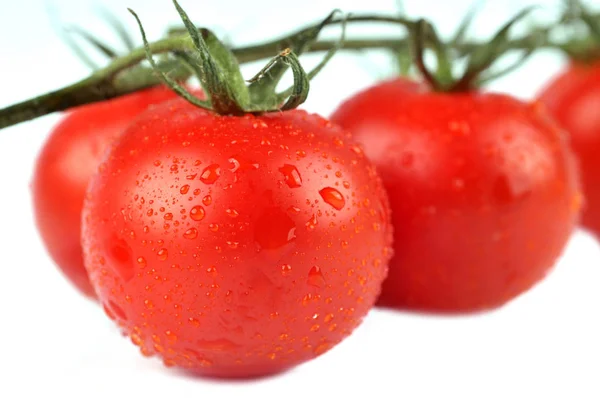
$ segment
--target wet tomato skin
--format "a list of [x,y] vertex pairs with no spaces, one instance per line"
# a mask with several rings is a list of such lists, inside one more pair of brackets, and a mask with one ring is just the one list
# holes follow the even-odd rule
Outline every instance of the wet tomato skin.
[[392,80],[373,87],[354,96],[338,108],[330,119],[351,132],[378,169],[390,198],[394,231],[394,257],[378,303],[382,306],[432,312],[473,312],[499,307],[530,288],[549,271],[561,253],[577,220],[582,199],[575,159],[563,133],[549,118],[540,104],[526,104],[506,95],[474,93],[443,94],[430,92],[425,86],[401,80]]
[[278,372],[324,353],[348,335],[358,325],[377,298],[391,252],[391,231],[387,198],[377,174],[360,149],[342,131],[321,117],[298,110],[260,116],[224,117],[196,108],[179,99],[153,109],[130,127],[111,150],[90,185],[83,218],[83,243],[87,268],[106,310],[145,355],[159,355],[166,365],[186,368],[204,375],[219,377],[252,377]]
[[547,106],[549,112],[556,120],[569,134],[572,145],[580,163],[582,182],[585,198],[585,204],[581,219],[582,225],[600,236],[600,115],[598,111],[600,104],[600,62],[589,65],[585,64],[573,63],[547,85],[539,95],[539,100]]
[[68,113],[53,129],[38,156],[32,182],[33,206],[37,227],[46,248],[53,260],[64,274],[81,292],[89,297],[96,297],[84,267],[80,241],[81,215],[86,188],[92,174],[96,171],[103,153],[113,139],[120,134],[135,117],[152,105],[172,98],[176,95],[167,88],[160,87],[142,91],[114,99],[80,107]]

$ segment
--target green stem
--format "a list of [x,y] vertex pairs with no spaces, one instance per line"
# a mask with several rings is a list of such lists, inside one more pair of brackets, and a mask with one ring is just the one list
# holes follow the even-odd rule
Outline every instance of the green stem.
[[[89,77],[72,85],[8,107],[0,110],[0,129],[52,113],[83,105],[106,100],[160,84],[160,80],[152,69],[140,67],[122,74],[122,72],[138,64],[146,58],[145,50],[140,48],[123,57],[115,59],[110,65],[95,72]],[[189,50],[193,45],[189,37],[179,36],[158,41],[150,45],[154,54],[163,53],[175,50]],[[175,80],[185,79],[190,76],[189,70],[176,65],[171,62],[162,65]]]

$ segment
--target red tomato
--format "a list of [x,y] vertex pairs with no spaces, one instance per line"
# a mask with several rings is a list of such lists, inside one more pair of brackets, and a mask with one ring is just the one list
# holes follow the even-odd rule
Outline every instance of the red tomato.
[[346,134],[325,119],[299,111],[240,117],[217,116],[178,99],[151,110],[123,134],[91,182],[84,210],[83,243],[87,269],[106,310],[145,355],[158,354],[167,366],[177,366],[215,377],[250,377],[278,372],[326,352],[353,331],[378,297],[391,251],[391,231],[387,198],[377,174],[358,146],[348,141]]
[[101,156],[112,140],[138,115],[152,105],[174,97],[174,93],[166,88],[160,87],[139,92],[115,99],[80,107],[71,112],[53,129],[38,158],[32,182],[34,211],[37,225],[44,243],[52,258],[69,280],[77,286],[81,292],[90,297],[96,297],[84,267],[80,242],[81,212],[88,182],[100,163]]
[[592,65],[573,64],[546,87],[540,95],[540,99],[547,107],[552,116],[569,132],[573,148],[579,159],[581,171],[583,188],[585,196],[585,206],[582,216],[582,224],[600,236],[600,92],[600,63]]
[[561,132],[545,115],[541,106],[526,104],[508,96],[473,92],[450,94],[430,92],[425,86],[399,79],[382,83],[358,94],[340,106],[331,120],[351,131],[380,172],[390,198],[395,245],[388,278],[384,283],[380,305],[437,312],[469,312],[498,307],[528,289],[545,275],[560,255],[576,221],[581,200],[574,158]]

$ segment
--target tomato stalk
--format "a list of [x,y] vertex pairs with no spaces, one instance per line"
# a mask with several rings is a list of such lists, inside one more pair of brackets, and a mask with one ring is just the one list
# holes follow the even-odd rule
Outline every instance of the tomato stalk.
[[[52,92],[5,108],[0,110],[0,129],[52,113],[87,104],[114,98],[160,84],[162,80],[153,69],[137,65],[146,58],[146,49],[141,47],[115,59],[106,67],[95,71],[91,76],[74,84]],[[168,37],[149,44],[152,54],[175,54],[176,58],[158,62],[160,69],[167,73],[174,81],[186,81],[193,73],[177,54],[187,53],[195,49],[191,37],[180,29],[174,29]],[[299,35],[304,34],[322,23],[321,22],[278,39],[255,45],[230,49],[232,53],[240,64],[273,57],[285,50]],[[505,39],[503,46],[505,50],[521,50],[526,53],[542,47],[567,50],[567,43],[558,43],[550,39],[550,33],[556,24],[534,28],[527,35],[511,40]],[[397,52],[410,46],[412,41],[405,37],[399,38],[348,39],[344,41],[342,50],[384,49]],[[396,24],[414,30],[415,22],[408,19],[395,16],[365,14],[348,16],[345,22],[350,23],[372,22]],[[474,53],[477,49],[482,47],[481,43],[453,40],[447,45],[455,50],[457,56],[465,56]],[[339,42],[330,40],[321,40],[311,43],[305,52],[320,52],[329,51],[338,46]],[[577,42],[577,47],[588,50],[594,43],[593,39],[588,38]],[[498,76],[491,74],[478,79],[479,84]],[[340,24],[343,20],[339,18],[328,21],[326,25]],[[429,32],[425,32],[425,39],[430,47],[432,38]],[[474,81],[464,80],[462,90]],[[598,19],[597,15],[587,13],[589,19]],[[441,81],[446,81],[442,86],[448,86],[447,75]]]

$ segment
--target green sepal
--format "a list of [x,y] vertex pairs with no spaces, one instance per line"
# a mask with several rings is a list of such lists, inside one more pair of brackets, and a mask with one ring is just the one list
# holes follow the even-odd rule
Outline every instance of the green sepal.
[[[259,101],[274,92],[288,68],[292,65],[285,61],[285,57],[275,57],[269,65],[261,70],[257,76],[250,80],[249,91],[253,102]],[[311,44],[315,42],[323,28],[332,21],[339,10],[334,10],[319,24],[309,29],[302,30],[295,35],[287,38],[280,44],[285,44],[285,52],[288,48],[297,56],[299,56],[310,47]]]
[[[489,43],[476,47],[468,57],[468,64],[465,72],[460,80],[452,87],[452,91],[460,91],[467,90],[476,82],[478,77],[483,71],[487,69],[502,55],[511,49],[509,35],[511,28],[534,10],[537,6],[532,6],[524,9],[507,22],[495,35]],[[531,52],[527,51],[524,53],[528,56]]]
[[219,114],[240,115],[246,114],[243,104],[244,100],[249,97],[248,90],[246,85],[238,86],[236,82],[240,80],[235,76],[242,73],[238,70],[233,72],[229,69],[232,63],[229,62],[227,53],[219,50],[225,46],[216,45],[214,41],[210,41],[216,54],[213,56],[205,40],[176,0],[172,0],[190,36],[195,47],[199,65],[202,72],[199,77],[201,85],[205,92],[210,98],[213,110]]

